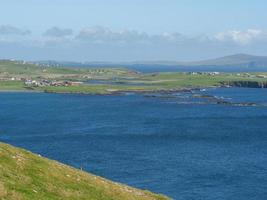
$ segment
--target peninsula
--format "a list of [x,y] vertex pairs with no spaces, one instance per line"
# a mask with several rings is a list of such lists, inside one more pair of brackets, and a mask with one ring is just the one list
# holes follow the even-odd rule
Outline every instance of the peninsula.
[[267,87],[267,73],[262,73],[258,72],[252,73],[231,73],[209,72],[172,72],[150,73],[142,73],[123,68],[87,68],[65,67],[42,65],[34,63],[22,61],[4,60],[0,60],[0,91],[34,91],[39,92],[62,93],[102,94],[112,94],[124,92],[162,92],[179,91],[183,90],[207,87],[244,87],[263,88]]

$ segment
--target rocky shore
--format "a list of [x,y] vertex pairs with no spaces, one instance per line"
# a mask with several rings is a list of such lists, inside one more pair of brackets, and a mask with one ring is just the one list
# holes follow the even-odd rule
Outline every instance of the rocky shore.
[[229,82],[223,82],[222,85],[224,86],[239,87],[255,88],[267,88],[267,80],[266,82],[252,81],[233,81]]

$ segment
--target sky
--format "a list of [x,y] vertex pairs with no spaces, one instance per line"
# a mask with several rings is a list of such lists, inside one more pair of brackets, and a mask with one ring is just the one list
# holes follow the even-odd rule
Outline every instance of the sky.
[[203,0],[199,1],[193,0],[64,0],[49,1],[45,0],[0,0],[1,9],[0,16],[0,58],[8,58],[30,60],[60,60],[83,61],[155,61],[160,60],[185,61],[200,60],[240,53],[259,55],[267,55],[267,0]]

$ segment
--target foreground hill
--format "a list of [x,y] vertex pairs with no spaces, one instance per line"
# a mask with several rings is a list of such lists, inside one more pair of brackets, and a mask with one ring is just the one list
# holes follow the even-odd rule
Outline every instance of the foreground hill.
[[62,199],[66,200],[70,199],[72,200],[76,199],[83,200],[81,199],[96,200],[165,200],[169,198],[163,196],[154,194],[150,192],[137,189],[121,184],[115,183],[100,177],[92,175],[57,162],[42,157],[29,152],[6,144],[0,143],[0,199],[6,200],[43,199]]

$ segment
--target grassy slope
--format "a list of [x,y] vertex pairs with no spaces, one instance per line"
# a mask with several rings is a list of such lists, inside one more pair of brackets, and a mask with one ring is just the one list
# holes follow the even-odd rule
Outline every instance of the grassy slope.
[[[213,76],[205,75],[192,75],[181,73],[170,72],[168,73],[161,73],[151,76],[152,75],[147,75],[143,76],[143,80],[150,81],[156,85],[160,87],[167,88],[176,88],[197,87],[203,87],[216,86],[220,86],[222,82],[241,81],[249,81],[266,82],[267,80],[263,78],[251,78],[247,77],[237,76],[237,74],[225,73],[219,75]],[[266,73],[262,73],[260,74],[264,74]]]
[[68,77],[72,75],[77,77],[75,78],[79,78],[79,76],[87,75],[111,77],[114,76],[122,76],[133,75],[130,71],[125,69],[119,68],[100,68],[102,69],[97,68],[93,69],[94,68],[78,68],[48,67],[44,66],[40,67],[32,64],[23,64],[16,61],[0,60],[0,75],[4,75],[5,74],[11,76],[29,77],[34,78],[38,77],[47,78],[61,78],[65,76]]
[[77,199],[82,200],[84,199],[89,200],[165,200],[169,198],[163,196],[154,194],[150,192],[136,189],[128,186],[112,182],[97,176],[92,175],[51,160],[47,159],[18,148],[13,147],[4,143],[0,143],[0,199],[3,200],[46,199],[57,200],[62,199],[67,200],[69,199],[73,200]]

